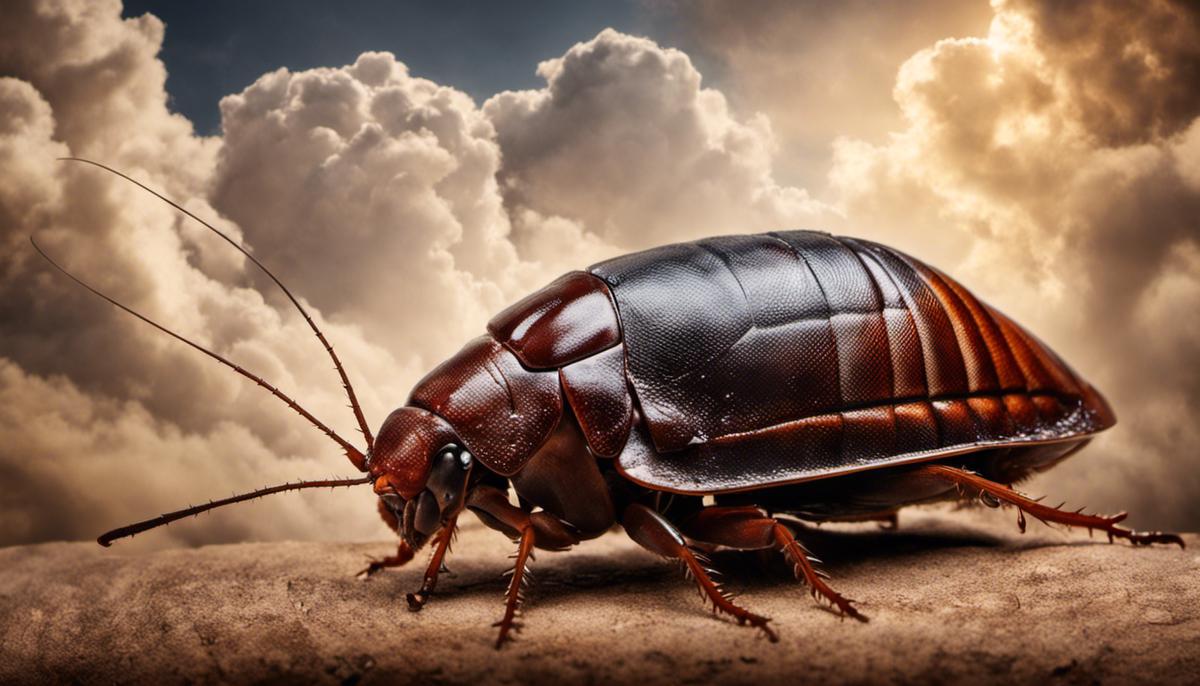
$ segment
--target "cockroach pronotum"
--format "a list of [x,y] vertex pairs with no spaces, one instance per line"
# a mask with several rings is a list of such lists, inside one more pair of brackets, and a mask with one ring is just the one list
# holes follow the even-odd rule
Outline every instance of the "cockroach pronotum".
[[962,497],[1016,508],[1022,532],[1026,514],[1047,523],[1097,530],[1137,544],[1184,543],[1177,534],[1132,531],[1119,525],[1126,515],[1104,516],[1046,506],[1013,490],[1011,485],[1066,458],[1116,422],[1107,400],[1039,340],[945,274],[912,257],[878,243],[806,231],[716,237],[628,254],[565,275],[494,316],[484,333],[427,375],[373,435],[336,353],[304,308],[266,267],[230,237],[150,188],[102,164],[69,158],[100,167],[138,185],[219,235],[265,272],[300,311],[332,359],[366,443],[361,451],[263,379],[110,298],[65,271],[33,244],[60,271],[95,294],[258,383],[335,441],[364,477],[282,484],[159,516],[102,534],[101,545],[228,504],[289,490],[372,484],[382,518],[401,538],[395,555],[372,561],[361,576],[404,565],[428,542],[433,550],[419,590],[406,596],[410,609],[419,611],[433,592],[460,515],[468,510],[518,545],[495,646],[510,638],[534,548],[560,551],[621,525],[630,538],[653,553],[678,561],[716,610],[777,640],[769,619],[737,605],[715,580],[704,553],[717,549],[772,550],[783,555],[814,596],[844,615],[867,621],[854,604],[830,587],[799,540],[805,523],[894,518],[902,506]]

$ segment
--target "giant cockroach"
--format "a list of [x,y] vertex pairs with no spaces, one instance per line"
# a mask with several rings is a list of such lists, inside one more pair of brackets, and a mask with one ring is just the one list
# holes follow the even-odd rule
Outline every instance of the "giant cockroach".
[[715,582],[702,551],[720,548],[779,551],[790,562],[798,579],[839,612],[866,621],[853,603],[832,589],[796,537],[800,522],[891,518],[904,505],[965,497],[1017,507],[1022,531],[1026,514],[1047,522],[1099,531],[1139,544],[1184,542],[1176,534],[1131,531],[1119,525],[1126,515],[1103,516],[1049,507],[1016,492],[1010,485],[1062,461],[1116,421],[1107,401],[1040,341],[943,273],[903,253],[873,242],[804,231],[717,237],[629,254],[565,275],[495,316],[483,334],[427,375],[373,436],[335,351],[297,300],[259,261],[226,235],[132,178],[93,162],[147,190],[220,235],[266,273],[300,310],[334,362],[367,445],[362,452],[266,381],[72,278],[101,297],[262,385],[339,444],[362,478],[285,484],[163,515],[100,535],[101,545],[204,511],[268,494],[304,488],[373,484],[382,518],[401,536],[397,554],[372,562],[363,575],[406,564],[429,541],[433,553],[419,591],[408,595],[410,609],[420,609],[433,591],[460,514],[467,510],[518,544],[496,646],[510,636],[533,549],[561,550],[603,534],[618,522],[632,539],[654,553],[680,561],[715,609],[776,639],[768,619],[738,606]]

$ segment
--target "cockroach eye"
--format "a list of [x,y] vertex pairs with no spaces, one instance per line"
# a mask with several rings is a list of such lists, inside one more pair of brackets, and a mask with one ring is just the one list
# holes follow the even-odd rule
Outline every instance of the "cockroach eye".
[[471,453],[464,450],[459,456],[459,461],[460,465],[463,469],[467,469],[471,465],[472,457]]

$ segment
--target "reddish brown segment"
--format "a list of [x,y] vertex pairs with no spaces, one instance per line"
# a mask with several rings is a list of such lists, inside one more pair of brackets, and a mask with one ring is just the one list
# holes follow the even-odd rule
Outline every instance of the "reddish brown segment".
[[644,424],[619,457],[619,466],[629,478],[654,488],[683,492],[717,492],[758,488],[995,447],[1078,441],[1113,424],[1112,414],[1105,401],[1040,342],[973,297],[963,286],[915,259],[880,245],[810,232],[789,232],[756,236],[730,236],[671,246],[613,260],[591,268],[609,284],[618,306],[629,370]]
[[558,376],[555,371],[531,371],[523,367],[512,353],[489,336],[481,336],[468,343],[462,350],[429,373],[413,390],[408,403],[428,410],[447,420],[470,450],[490,469],[505,476],[518,472],[558,424],[563,408]]
[[560,369],[561,382],[565,394],[586,437],[589,446],[595,454],[606,457],[614,457],[620,453],[629,434],[633,418],[633,402],[627,387],[624,348],[617,346]]
[[506,346],[525,366],[535,369],[548,369],[560,367],[613,346],[620,341],[620,330],[607,287],[601,280],[585,272],[571,272],[502,311],[489,322],[488,329],[495,339]]
[[392,412],[381,425],[371,457],[371,470],[377,474],[387,474],[389,482],[402,497],[413,498],[422,489],[428,475],[430,463],[427,457],[456,439],[454,430],[440,417],[424,409],[413,407],[402,407]]

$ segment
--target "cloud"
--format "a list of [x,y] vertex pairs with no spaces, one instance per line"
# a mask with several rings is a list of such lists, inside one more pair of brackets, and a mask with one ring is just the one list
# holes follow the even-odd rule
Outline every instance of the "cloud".
[[[94,536],[100,529],[199,500],[301,476],[320,477],[348,471],[336,447],[252,384],[79,290],[36,259],[25,240],[32,234],[67,267],[122,301],[264,376],[349,438],[356,434],[332,369],[301,319],[272,284],[227,245],[149,196],[92,168],[53,162],[57,156],[79,155],[102,160],[163,191],[244,242],[306,302],[346,363],[369,418],[379,422],[421,375],[480,331],[490,314],[561,273],[624,250],[734,225],[741,216],[781,224],[814,206],[801,191],[778,186],[769,173],[770,130],[762,119],[737,120],[718,93],[700,88],[700,77],[683,54],[609,31],[541,66],[547,89],[499,95],[483,109],[456,89],[412,76],[390,53],[364,53],[351,65],[292,72],[281,68],[221,102],[222,135],[198,138],[185,118],[168,111],[164,67],[157,57],[164,26],[152,16],[121,20],[119,3],[85,3],[18,2],[4,26],[0,66],[0,148],[7,182],[1,185],[0,317],[13,324],[0,330],[1,464],[7,488],[23,495],[0,504],[4,543]],[[362,537],[382,534],[369,493],[295,495],[262,502],[258,514],[222,514],[140,539],[144,545],[276,537]],[[646,143],[670,135],[665,148],[603,147],[634,131],[626,118],[640,99]],[[602,173],[584,181],[559,172],[585,161],[571,152],[584,146]],[[543,105],[552,100],[572,115],[592,114],[582,129]],[[625,208],[606,213],[602,200],[627,196]],[[538,126],[556,133],[541,146],[529,136]],[[569,189],[578,206],[547,201]],[[627,165],[643,168],[633,179],[618,171]]]
[[911,0],[904,2],[877,2],[873,0],[757,0],[751,3],[731,3],[724,0],[698,0],[685,2],[651,4],[649,8],[683,48],[701,64],[712,64],[717,81],[736,108],[761,110],[770,120],[780,150],[773,161],[777,176],[821,194],[832,155],[831,143],[838,135],[871,140],[901,126],[903,122],[891,94],[899,65],[914,53],[944,37],[983,33],[993,15],[986,0]]
[[[271,259],[287,282],[298,284],[317,307],[337,319],[356,323],[370,340],[377,341],[399,358],[430,366],[447,353],[447,341],[463,341],[477,333],[492,313],[536,283],[518,261],[508,237],[509,225],[495,182],[501,157],[491,125],[466,94],[410,75],[389,53],[365,53],[351,66],[292,73],[284,69],[265,75],[243,92],[226,97],[221,104],[224,133],[211,195],[215,206],[251,236],[257,251]],[[423,306],[396,307],[398,299]]]
[[1050,2],[998,1],[987,37],[943,40],[913,56],[901,67],[894,92],[906,124],[882,143],[840,138],[830,176],[846,216],[874,226],[893,226],[893,242],[908,243],[918,253],[941,253],[942,263],[1041,334],[1110,396],[1123,423],[1090,451],[1056,471],[1044,487],[1100,508],[1132,508],[1142,519],[1166,526],[1194,527],[1200,513],[1194,501],[1200,457],[1200,436],[1192,419],[1200,405],[1200,377],[1195,370],[1200,338],[1183,313],[1199,311],[1200,188],[1194,178],[1200,132],[1200,99],[1195,95],[1200,13],[1182,3],[1110,3],[1076,14]]
[[[199,500],[288,478],[346,472],[344,458],[316,432],[244,379],[100,302],[54,273],[29,248],[31,234],[66,266],[130,305],[262,373],[348,436],[353,430],[334,376],[320,355],[302,319],[255,289],[240,257],[154,199],[93,169],[53,161],[66,154],[87,155],[126,170],[239,235],[239,228],[220,218],[205,197],[216,172],[220,140],[195,137],[187,120],[167,111],[163,68],[156,58],[163,25],[151,16],[121,21],[119,3],[45,3],[15,3],[7,13],[0,55],[0,83],[0,155],[5,177],[0,187],[0,365],[0,395],[6,397],[0,419],[0,463],[8,496],[0,504],[4,543],[94,536],[100,529]],[[154,540],[201,541],[272,535],[351,536],[377,532],[369,500],[359,494],[355,516],[347,516],[350,494],[290,497],[262,503],[265,522],[235,524],[221,515],[195,528],[175,527]],[[326,322],[316,314],[352,369],[402,381],[417,374],[364,340],[355,327]]]
[[[506,203],[518,216],[523,211],[577,222],[584,232],[626,250],[705,235],[785,229],[811,222],[829,210],[800,189],[781,185],[773,177],[771,163],[774,141],[768,120],[761,115],[737,119],[721,92],[701,87],[701,75],[682,51],[661,48],[650,40],[624,35],[610,29],[568,50],[564,56],[540,63],[538,73],[548,84],[540,90],[502,93],[486,102],[484,111],[494,124],[504,161],[499,176]],[[518,222],[515,240],[519,246],[535,243],[532,237],[519,235],[525,224]]]
[[[174,197],[241,240],[293,287],[337,347],[373,423],[403,401],[412,382],[480,330],[491,313],[562,272],[623,251],[715,233],[823,226],[887,241],[933,260],[1036,329],[1112,396],[1123,423],[1094,449],[1054,473],[1052,490],[1105,507],[1129,505],[1158,525],[1194,526],[1199,437],[1189,417],[1200,407],[1200,332],[1186,316],[1200,305],[1200,254],[1196,231],[1200,138],[1193,94],[1195,18],[1185,5],[1153,3],[1143,15],[1115,5],[1087,13],[1095,32],[1039,3],[999,3],[987,37],[933,41],[904,64],[895,81],[896,119],[850,118],[828,172],[829,197],[815,198],[779,179],[779,160],[808,126],[785,88],[770,88],[770,69],[734,103],[707,85],[686,53],[608,30],[539,65],[544,88],[499,94],[480,106],[452,87],[415,77],[389,53],[364,53],[352,65],[270,73],[222,101],[223,132],[203,138],[167,106],[161,22],[151,16],[121,20],[119,3],[27,2],[8,6],[0,34],[0,467],[9,497],[0,501],[0,544],[94,536],[99,530],[192,502],[298,477],[350,473],[336,447],[252,384],[98,301],[50,271],[28,248],[30,233],[69,268],[130,305],[262,374],[349,438],[357,434],[332,368],[290,304],[236,252],[160,203],[94,169],[52,161],[68,153],[104,160]],[[370,493],[348,491],[280,496],[138,538],[140,546],[272,538],[363,538],[383,535]],[[844,34],[882,29],[857,5],[828,18]],[[742,40],[730,73],[765,65]],[[810,107],[817,131],[837,129],[818,102]],[[835,102],[874,108],[878,98],[857,91]],[[877,130],[884,119],[897,123],[889,136]],[[771,27],[770,5],[754,20]]]
[[1200,80],[1200,15],[1193,4],[1183,0],[1153,0],[1146,2],[1091,3],[1077,7],[1051,2],[1024,2],[1001,6],[1009,15],[1028,23],[1032,41],[1046,60],[1053,65],[1067,99],[1085,129],[1102,145],[1119,146],[1146,142],[1180,133],[1191,125],[1200,107],[1200,90],[1187,86]]
[[[107,527],[147,518],[158,512],[229,494],[229,490],[282,482],[303,474],[329,474],[330,461],[312,458],[281,460],[241,422],[224,421],[204,432],[188,432],[153,416],[143,404],[84,393],[61,376],[42,378],[26,374],[10,361],[0,359],[0,426],[6,439],[0,469],[6,491],[0,518],[6,544],[61,539],[91,539]],[[319,492],[260,501],[207,515],[194,526],[171,526],[162,534],[137,538],[131,545],[162,545],[164,540],[192,544],[266,538],[297,538],[371,535],[375,524],[363,518],[364,502]],[[326,516],[340,525],[341,535],[332,528],[314,530]]]

